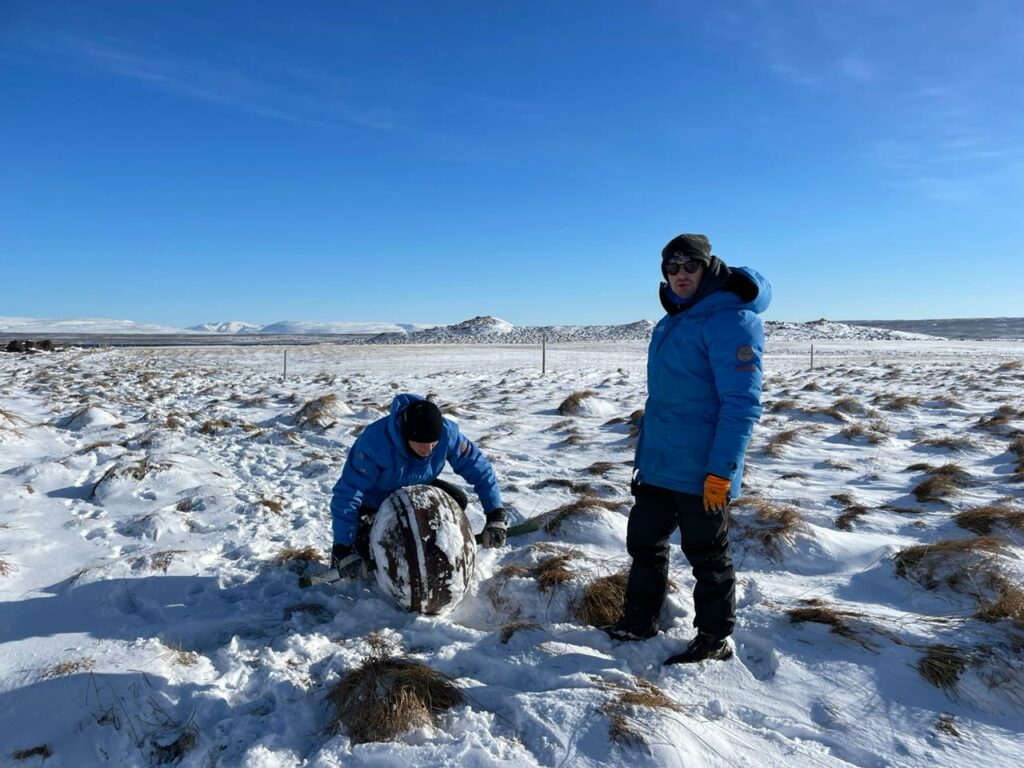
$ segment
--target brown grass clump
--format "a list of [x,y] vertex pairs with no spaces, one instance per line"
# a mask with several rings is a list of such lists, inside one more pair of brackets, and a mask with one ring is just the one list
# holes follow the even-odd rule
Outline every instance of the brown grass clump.
[[631,413],[629,418],[630,428],[629,437],[637,437],[640,431],[645,411],[644,409],[638,409]]
[[166,574],[176,555],[185,553],[185,550],[168,549],[152,553],[149,557],[150,570],[159,570]]
[[865,614],[858,612],[841,610],[831,606],[823,601],[815,599],[801,600],[805,606],[786,610],[791,623],[820,623],[830,627],[831,632],[854,642],[866,648],[870,647],[869,642],[849,625],[849,618],[863,618]]
[[18,750],[13,753],[13,759],[18,760],[27,760],[33,757],[42,757],[44,761],[54,754],[48,745],[44,744],[31,748],[22,750]]
[[921,397],[912,396],[878,395],[872,401],[872,403],[890,411],[903,411],[913,406],[921,406]]
[[925,471],[928,475],[946,478],[959,487],[969,487],[973,485],[975,481],[974,477],[964,470],[962,466],[956,463],[948,463],[937,467],[926,466]]
[[[15,566],[8,561],[0,558],[0,576],[8,576],[16,570]],[[1,556],[7,553],[0,553]]]
[[933,475],[915,486],[912,490],[913,495],[922,503],[941,501],[959,490],[960,486],[948,477],[941,475]]
[[969,509],[958,514],[953,518],[957,525],[981,535],[990,534],[996,525],[1002,525],[1013,530],[1024,531],[1024,511],[1001,505],[987,505]]
[[572,393],[562,402],[558,408],[558,413],[563,416],[570,416],[576,414],[584,400],[597,395],[596,391],[590,390],[585,390]]
[[867,413],[867,409],[860,401],[855,398],[850,396],[846,396],[835,401],[830,408],[841,413],[853,415],[862,416]]
[[604,461],[598,461],[583,469],[579,470],[582,473],[597,475],[602,477],[613,470],[619,469],[623,466],[620,463]]
[[211,419],[205,421],[201,426],[199,430],[200,433],[206,435],[213,435],[222,430],[231,427],[231,422],[224,419]]
[[847,531],[852,531],[852,522],[868,512],[869,508],[862,505],[854,504],[847,507],[845,511],[835,520],[835,527],[840,530]]
[[976,447],[975,443],[970,439],[966,437],[944,436],[943,437],[931,438],[919,441],[915,446],[931,447],[935,447],[957,452],[963,452],[972,449]]
[[59,662],[48,667],[43,671],[42,676],[45,681],[67,676],[82,671],[89,671],[95,668],[95,660],[84,656],[83,658]]
[[968,659],[958,647],[946,645],[936,644],[929,647],[923,657],[918,661],[916,668],[923,678],[936,687],[940,688],[951,695],[955,694],[958,683],[967,665]]
[[622,683],[601,680],[597,681],[598,686],[615,694],[601,708],[602,713],[609,719],[609,739],[620,744],[645,745],[644,731],[652,731],[648,716],[637,717],[635,710],[640,709],[680,711],[683,709],[657,686],[646,679],[634,677],[634,687],[630,688]]
[[803,525],[803,517],[797,508],[787,505],[778,504],[762,499],[743,497],[734,502],[735,506],[752,508],[755,512],[755,519],[744,526],[745,535],[758,543],[770,559],[777,560],[781,558],[783,544],[792,544],[797,530]]
[[281,549],[275,557],[274,561],[276,565],[281,566],[293,561],[306,562],[314,562],[319,563],[324,562],[324,558],[322,554],[312,546],[308,546],[303,548],[295,548],[286,546]]
[[628,576],[628,572],[624,571],[598,578],[587,586],[575,609],[575,616],[583,624],[595,627],[607,626],[615,623],[622,615]]
[[797,401],[793,399],[783,399],[781,400],[775,401],[770,404],[767,409],[771,413],[777,413],[788,410],[792,410],[798,407]]
[[563,523],[572,517],[589,514],[594,514],[598,509],[615,510],[622,506],[623,502],[605,499],[590,495],[585,495],[575,500],[543,514],[540,519],[544,531],[550,535],[556,534]]
[[962,738],[962,734],[955,725],[953,715],[948,713],[942,713],[936,721],[935,726],[935,730],[940,733],[958,738]]
[[546,592],[552,590],[560,585],[576,578],[577,574],[567,568],[569,562],[582,558],[582,553],[576,550],[570,550],[549,557],[540,562],[536,567],[535,574],[539,590]]
[[512,637],[517,631],[524,630],[542,629],[541,625],[534,622],[514,621],[504,624],[501,629],[500,640],[501,644],[508,644]]
[[258,505],[265,508],[275,515],[281,515],[284,509],[284,504],[280,501],[274,499],[260,498],[257,502]]
[[991,586],[991,571],[985,569],[994,554],[1004,551],[1005,543],[1002,539],[992,536],[984,536],[975,538],[943,540],[929,544],[914,545],[901,550],[894,557],[896,574],[915,581],[927,589],[933,589],[943,584],[957,591],[980,597],[984,587]]
[[764,450],[765,455],[774,458],[778,458],[782,456],[784,447],[794,442],[799,433],[799,429],[791,429],[777,433],[770,438]]
[[997,372],[1007,372],[1019,370],[1024,366],[1024,361],[1020,360],[1013,360],[1000,365],[994,370]]
[[336,711],[331,726],[333,731],[347,731],[353,744],[394,741],[397,736],[414,728],[432,725],[439,714],[464,702],[464,696],[458,687],[445,675],[426,666],[410,660],[386,656],[373,655],[357,668],[344,676],[327,694]]
[[1006,584],[1000,590],[993,600],[985,602],[975,615],[980,620],[993,623],[1003,619],[1008,619],[1019,629],[1024,629],[1024,589],[1016,585]]
[[338,412],[346,407],[336,394],[329,393],[320,397],[305,403],[295,415],[294,419],[297,426],[301,428],[310,427],[325,430],[335,425]]

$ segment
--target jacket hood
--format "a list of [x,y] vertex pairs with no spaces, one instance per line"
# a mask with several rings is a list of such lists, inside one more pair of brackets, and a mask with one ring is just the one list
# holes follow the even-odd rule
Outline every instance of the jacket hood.
[[691,303],[679,305],[668,295],[671,290],[667,283],[661,282],[659,290],[659,298],[667,313],[671,315],[686,311],[696,315],[704,315],[718,309],[727,307],[749,311],[759,314],[764,312],[770,304],[772,293],[770,284],[759,272],[747,267],[739,267],[729,268],[722,264],[723,270],[709,274],[713,281],[706,286],[703,282]]

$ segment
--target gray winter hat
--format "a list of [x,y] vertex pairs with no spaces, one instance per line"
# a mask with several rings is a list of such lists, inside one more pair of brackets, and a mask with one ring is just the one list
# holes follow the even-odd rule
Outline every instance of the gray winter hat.
[[675,260],[693,260],[700,261],[706,266],[710,265],[712,258],[712,247],[708,238],[702,234],[680,234],[669,241],[662,250],[662,264]]

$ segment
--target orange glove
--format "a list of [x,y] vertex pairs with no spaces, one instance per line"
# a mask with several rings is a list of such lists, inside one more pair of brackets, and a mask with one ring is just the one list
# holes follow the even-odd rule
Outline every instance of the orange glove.
[[728,501],[728,495],[731,485],[731,481],[711,474],[706,475],[703,493],[703,500],[705,511],[709,513],[724,511]]

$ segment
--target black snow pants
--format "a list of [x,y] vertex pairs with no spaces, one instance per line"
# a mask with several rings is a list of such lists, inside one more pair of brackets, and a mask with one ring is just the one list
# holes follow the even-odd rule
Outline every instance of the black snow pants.
[[698,630],[720,638],[731,635],[735,622],[735,575],[729,548],[729,511],[709,513],[704,510],[702,496],[684,493],[640,483],[635,488],[635,502],[629,516],[627,532],[627,550],[633,559],[626,589],[623,622],[640,634],[654,628],[666,595],[668,579],[669,539],[676,529],[680,529],[682,549],[690,564],[696,583],[693,594],[695,611],[694,625]]
[[[378,507],[360,506],[358,510],[358,521],[356,533],[353,543],[354,550],[367,562],[373,561],[370,545],[370,533],[374,519],[378,510]],[[461,489],[443,480],[435,479],[429,485],[440,489],[452,497],[464,512],[468,505],[468,497]]]

